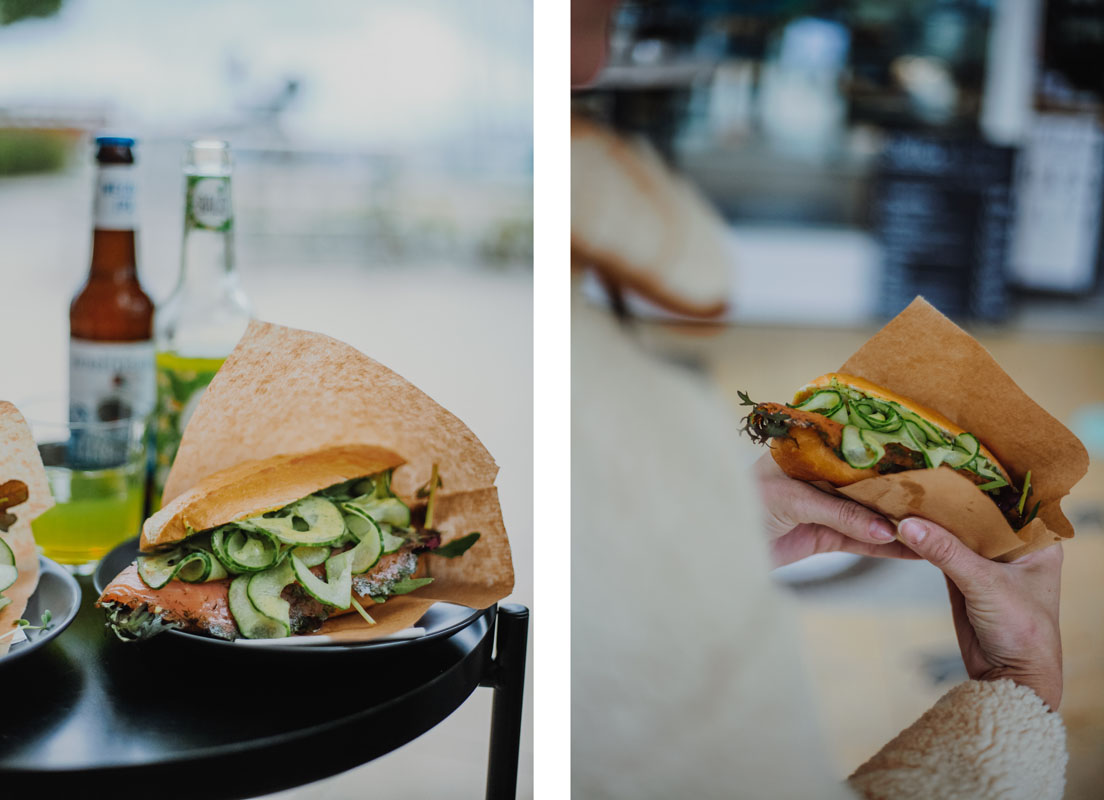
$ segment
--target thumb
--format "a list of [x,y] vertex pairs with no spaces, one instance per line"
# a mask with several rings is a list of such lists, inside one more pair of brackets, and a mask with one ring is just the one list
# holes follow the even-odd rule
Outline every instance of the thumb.
[[982,581],[991,565],[990,561],[972,551],[948,530],[930,521],[915,517],[910,517],[899,521],[898,528],[901,539],[907,547],[942,570],[963,593],[968,593]]

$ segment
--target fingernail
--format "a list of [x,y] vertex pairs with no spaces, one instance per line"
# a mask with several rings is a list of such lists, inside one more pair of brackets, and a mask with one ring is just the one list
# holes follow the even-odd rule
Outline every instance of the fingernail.
[[926,526],[919,520],[912,518],[907,518],[899,524],[899,532],[909,545],[917,545],[921,543],[925,537],[928,531]]
[[889,523],[882,520],[876,520],[871,525],[869,529],[870,537],[876,540],[888,542],[895,539],[895,532],[893,528]]

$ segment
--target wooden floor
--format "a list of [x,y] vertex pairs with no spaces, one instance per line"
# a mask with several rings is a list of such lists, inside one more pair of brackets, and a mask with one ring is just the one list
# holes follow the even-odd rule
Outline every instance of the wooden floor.
[[[958,653],[942,576],[929,564],[869,560],[844,578],[797,590],[810,677],[819,691],[821,717],[840,778],[846,775],[933,704],[946,690],[966,678]],[[1066,798],[1074,800],[1100,797],[1104,779],[1104,554],[1104,453],[1097,451],[1089,474],[1062,505],[1077,529],[1075,538],[1065,545],[1061,620],[1064,644],[1065,692],[1061,712],[1068,729],[1070,757]],[[807,330],[790,328],[740,327],[712,335],[700,328],[692,335],[647,325],[645,341],[678,360],[712,373],[733,402],[733,413],[742,416],[736,392],[743,389],[757,399],[784,400],[810,379],[836,368],[875,331],[870,330]],[[1098,336],[1016,331],[982,330],[975,335],[1027,393],[1068,426],[1073,426],[1079,409],[1104,402],[1104,339]]]

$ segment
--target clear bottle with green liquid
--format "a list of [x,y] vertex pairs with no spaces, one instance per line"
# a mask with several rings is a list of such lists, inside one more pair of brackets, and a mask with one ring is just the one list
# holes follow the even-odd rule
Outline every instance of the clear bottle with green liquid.
[[171,296],[155,311],[154,324],[157,397],[151,489],[151,512],[160,507],[162,491],[185,428],[208,384],[243,334],[252,315],[250,305],[240,286],[235,263],[233,239],[234,221],[231,198],[232,159],[229,144],[219,140],[198,140],[190,144],[184,167],[186,185],[182,256],[179,280]]

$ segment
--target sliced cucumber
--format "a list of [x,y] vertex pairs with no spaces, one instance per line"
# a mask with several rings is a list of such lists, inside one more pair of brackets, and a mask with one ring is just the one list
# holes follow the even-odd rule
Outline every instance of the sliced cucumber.
[[388,554],[396,552],[407,542],[403,537],[392,534],[392,526],[382,522],[379,526],[383,542],[383,553]]
[[[352,551],[345,552],[331,557],[326,561],[328,581],[323,581],[314,575],[310,570],[299,558],[292,554],[290,560],[297,580],[306,592],[320,602],[343,609],[348,609],[351,603],[351,557],[347,555]],[[331,572],[330,563],[334,564],[335,570]]]
[[948,443],[948,437],[938,428],[916,413],[905,411],[904,419],[912,422],[923,431],[925,439],[933,445],[942,446]]
[[364,497],[359,497],[348,504],[363,510],[377,523],[385,523],[398,527],[408,527],[410,523],[410,509],[397,497],[376,498]]
[[14,584],[18,577],[18,569],[13,565],[0,565],[0,592]]
[[197,583],[208,580],[212,570],[213,563],[217,563],[217,559],[203,551],[194,551],[184,556],[177,566],[174,577],[184,582]]
[[15,558],[13,552],[8,544],[0,537],[0,565],[15,566]]
[[942,464],[947,463],[950,458],[954,456],[956,452],[953,448],[942,446],[927,448],[925,452],[927,459],[926,463],[932,468],[936,468]]
[[229,576],[229,572],[217,556],[212,553],[208,553],[210,564],[210,570],[205,579],[206,582],[225,579]]
[[229,609],[235,620],[242,637],[249,639],[276,638],[283,638],[290,635],[290,624],[286,627],[279,621],[265,615],[258,611],[249,598],[248,587],[254,575],[240,575],[231,582],[228,597]]
[[284,510],[290,512],[287,516],[277,517],[255,517],[247,520],[253,525],[270,533],[285,544],[296,545],[325,545],[334,544],[344,536],[346,530],[343,516],[337,506],[329,500],[316,496],[309,496],[288,506]]
[[[0,611],[5,607],[12,602],[11,598],[0,596]],[[6,566],[8,565],[3,565]]]
[[290,603],[281,596],[285,587],[295,581],[295,572],[286,558],[279,565],[263,572],[255,573],[250,577],[247,587],[248,598],[256,610],[265,616],[279,623],[286,632],[284,635],[291,635]]
[[366,534],[378,528],[375,521],[371,517],[362,507],[351,502],[346,502],[341,505],[344,515],[346,527],[358,542]]
[[957,447],[951,449],[949,454],[945,457],[943,463],[955,469],[966,468],[973,459],[973,457]]
[[166,552],[150,556],[140,556],[137,560],[137,571],[142,581],[152,589],[160,589],[169,583],[177,572],[185,555],[182,549],[178,547]]
[[822,390],[816,392],[804,401],[794,407],[800,410],[819,412],[829,417],[833,412],[841,406],[843,401],[838,391],[830,390]]
[[899,430],[903,421],[901,416],[895,405],[871,400],[868,404],[856,404],[856,409],[870,428],[883,432],[891,432]]
[[835,411],[834,413],[827,415],[829,419],[841,424],[846,424],[848,421],[848,411],[846,405],[841,404]]
[[331,548],[326,546],[301,546],[295,548],[291,551],[308,567],[313,567],[323,563],[329,558],[331,552]]
[[845,425],[843,429],[841,450],[844,458],[853,468],[864,469],[874,466],[884,454],[884,447],[878,444],[873,448],[865,441],[859,428],[852,425]]
[[348,551],[350,555],[350,567],[352,575],[359,575],[372,568],[379,560],[383,552],[383,539],[378,527],[374,531],[374,536],[371,532],[364,535],[355,547]]
[[218,557],[229,570],[237,573],[258,572],[273,567],[280,558],[280,548],[274,536],[262,529],[235,523],[227,525],[215,530],[211,537],[212,546]]

